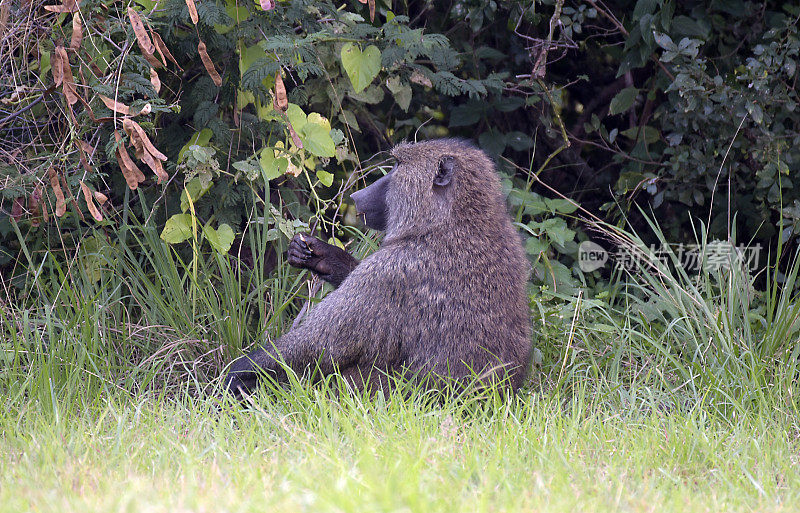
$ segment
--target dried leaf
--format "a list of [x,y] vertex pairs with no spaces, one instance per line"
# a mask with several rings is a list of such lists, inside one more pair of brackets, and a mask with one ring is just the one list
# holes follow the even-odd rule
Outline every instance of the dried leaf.
[[294,144],[296,147],[301,149],[303,148],[303,144],[297,133],[292,126],[287,117],[286,120],[287,125],[289,129],[290,135]]
[[139,46],[146,58],[147,55],[154,56],[155,48],[145,28],[141,18],[137,12],[132,7],[128,7],[127,12]]
[[365,4],[369,1],[367,0],[359,0],[360,3]]
[[370,21],[373,22],[375,17],[375,9],[376,7],[375,0],[368,0],[369,9],[370,17]]
[[93,170],[89,164],[84,153],[81,151],[79,151],[79,158],[82,165],[85,170],[89,173],[93,173]]
[[105,194],[101,193],[98,191],[93,191],[93,195],[94,197],[98,202],[101,206],[105,204],[108,199],[108,198]]
[[280,73],[280,71],[276,74],[275,85],[275,108],[281,112],[286,112],[288,105],[288,101],[286,89]]
[[123,120],[123,127],[130,136],[131,132],[135,132],[143,144],[144,148],[157,159],[165,162],[168,158],[162,153],[152,144],[143,128],[139,124],[132,120],[127,118]]
[[28,210],[30,214],[30,219],[31,225],[35,227],[40,225],[41,209],[41,202],[42,192],[41,183],[37,184],[28,200]]
[[169,178],[168,174],[164,170],[161,161],[166,161],[167,157],[155,148],[140,125],[129,118],[123,119],[123,128],[129,136],[136,150],[136,156],[151,168],[158,178],[158,183]]
[[115,137],[118,144],[116,152],[116,157],[128,185],[131,190],[136,190],[139,183],[145,181],[145,176],[132,160],[123,144],[121,144],[121,135],[115,130]]
[[79,207],[75,196],[72,195],[66,182],[66,178],[62,175],[60,175],[60,182],[62,187],[66,192],[75,210],[78,214],[82,221],[85,221],[85,217],[83,213]]
[[79,95],[78,98],[82,104],[83,104],[86,109],[87,113],[92,121],[96,122],[101,121],[96,118],[92,109],[88,102],[84,97],[83,95]]
[[79,99],[74,83],[70,81],[65,80],[63,84],[64,93],[68,101],[69,105],[74,105]]
[[94,202],[92,192],[81,179],[80,183],[81,189],[89,211],[93,218],[97,221],[102,221],[103,217]]
[[151,33],[153,40],[160,55],[164,56],[176,65],[182,70],[182,69],[175,58],[170,52],[163,41],[163,40],[157,32],[151,30]]
[[60,185],[58,175],[54,167],[51,166],[48,171],[50,182],[56,197],[55,215],[59,217],[63,216],[66,210],[66,204],[64,195]]
[[2,2],[0,5],[0,38],[2,38],[5,34],[7,23],[9,17],[10,9],[11,2]]
[[82,140],[79,140],[75,143],[79,151],[79,158],[83,167],[89,174],[94,172],[87,159],[87,154],[90,155],[93,153],[94,149]]
[[82,149],[91,159],[95,151],[95,148],[90,145],[86,142],[82,140],[78,139],[80,140],[77,140],[77,144],[81,150]]
[[432,81],[424,75],[418,70],[414,70],[410,77],[411,82],[428,87],[432,87]]
[[221,77],[216,70],[212,61],[207,52],[206,46],[204,42],[200,40],[198,47],[198,51],[200,55],[202,61],[207,71],[211,77],[216,86],[220,87],[222,83]]
[[63,81],[63,64],[61,61],[61,55],[56,48],[51,57],[51,71],[53,75],[55,85],[60,86]]
[[45,222],[49,222],[50,218],[49,216],[49,212],[47,206],[47,202],[41,202],[42,214],[43,219]]
[[58,54],[60,63],[61,73],[61,82],[65,96],[69,105],[73,105],[78,101],[78,97],[74,82],[74,81],[68,56],[65,49],[61,46],[57,46],[54,53]]
[[160,183],[164,180],[168,180],[168,176],[164,170],[162,166],[161,161],[155,159],[152,154],[147,151],[139,151],[140,158],[144,163],[148,165],[157,177],[157,182]]
[[95,76],[95,77],[99,78],[104,76],[104,75],[103,71],[93,62],[89,62],[89,66]]
[[154,66],[152,68],[159,67],[163,64],[165,68],[167,64],[167,59],[158,43],[156,42],[156,38],[157,34],[150,27],[150,33],[157,53],[161,60],[159,62],[159,66]]
[[24,212],[23,203],[23,198],[17,197],[19,198],[15,198],[12,205],[11,216],[15,221],[19,221],[22,217]]
[[76,11],[73,15],[72,24],[72,32],[71,39],[69,47],[74,50],[77,50],[80,46],[82,41],[83,33],[83,29],[80,11]]
[[135,115],[139,113],[131,114],[130,107],[115,100],[100,94],[98,95],[105,105],[111,110],[124,115]]
[[150,68],[150,80],[156,93],[159,93],[161,88],[161,82],[159,77],[158,74],[154,68]]
[[52,5],[44,6],[44,9],[50,12],[63,13],[73,13],[78,10],[78,2],[75,0],[64,0],[61,5]]
[[194,25],[198,25],[198,15],[194,0],[185,0],[188,8],[191,19]]

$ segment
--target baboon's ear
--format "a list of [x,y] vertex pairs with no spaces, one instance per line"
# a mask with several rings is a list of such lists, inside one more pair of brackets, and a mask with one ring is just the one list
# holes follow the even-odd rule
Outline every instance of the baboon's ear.
[[451,156],[443,156],[439,162],[437,172],[433,181],[434,185],[441,187],[448,185],[451,181],[454,173],[455,165],[455,159]]

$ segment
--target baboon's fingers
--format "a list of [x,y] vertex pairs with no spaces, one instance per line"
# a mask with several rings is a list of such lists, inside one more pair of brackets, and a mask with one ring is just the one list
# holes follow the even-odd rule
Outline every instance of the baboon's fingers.
[[305,240],[301,239],[301,234],[297,234],[290,242],[287,252],[288,262],[291,266],[303,268],[307,267],[315,256]]

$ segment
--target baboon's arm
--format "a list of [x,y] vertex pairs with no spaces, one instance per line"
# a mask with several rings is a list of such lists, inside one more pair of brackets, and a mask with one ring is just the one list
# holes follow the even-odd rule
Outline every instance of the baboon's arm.
[[288,249],[288,261],[291,266],[312,271],[324,280],[338,288],[341,283],[360,262],[341,248],[327,243],[307,234],[296,234],[290,242]]
[[241,400],[243,393],[251,393],[256,386],[260,375],[268,377],[278,383],[288,382],[285,366],[298,374],[302,374],[306,371],[317,369],[324,375],[330,374],[337,368],[347,368],[358,358],[360,351],[354,344],[337,344],[324,329],[314,329],[312,322],[312,327],[301,326],[292,330],[273,342],[269,342],[233,362],[225,379],[225,390]]

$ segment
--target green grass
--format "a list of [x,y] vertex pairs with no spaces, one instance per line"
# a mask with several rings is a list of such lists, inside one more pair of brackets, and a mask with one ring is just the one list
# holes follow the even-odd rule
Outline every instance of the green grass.
[[[756,291],[748,273],[702,272],[695,277],[651,257],[636,237],[615,230],[611,235],[644,255],[642,269],[595,297],[539,293],[531,298],[538,364],[522,393],[506,402],[495,397],[460,402],[430,401],[419,394],[369,398],[326,390],[337,381],[310,386],[305,380],[258,396],[254,403],[222,406],[212,398],[226,364],[249,344],[287,330],[310,291],[304,276],[279,262],[275,272],[263,273],[263,253],[255,255],[252,269],[214,253],[186,254],[163,245],[155,228],[134,223],[112,239],[96,233],[70,261],[25,251],[29,262],[28,283],[13,297],[7,295],[0,308],[0,511],[565,511],[793,511],[800,495],[800,422],[797,409],[800,305],[794,292],[799,260],[781,277],[771,268],[766,291]],[[266,228],[257,226],[246,234],[252,248],[268,247]],[[375,242],[363,238],[359,252]]]
[[577,397],[563,403],[555,396],[532,395],[505,403],[429,406],[397,398],[369,401],[349,396],[334,400],[319,391],[296,387],[291,402],[262,400],[252,408],[215,412],[208,401],[139,399],[101,402],[72,413],[44,414],[32,406],[5,412],[0,421],[0,511],[354,511],[392,511],[794,511],[800,494],[797,418],[775,409],[728,420],[700,409],[684,413],[665,413],[650,409],[609,412]]

